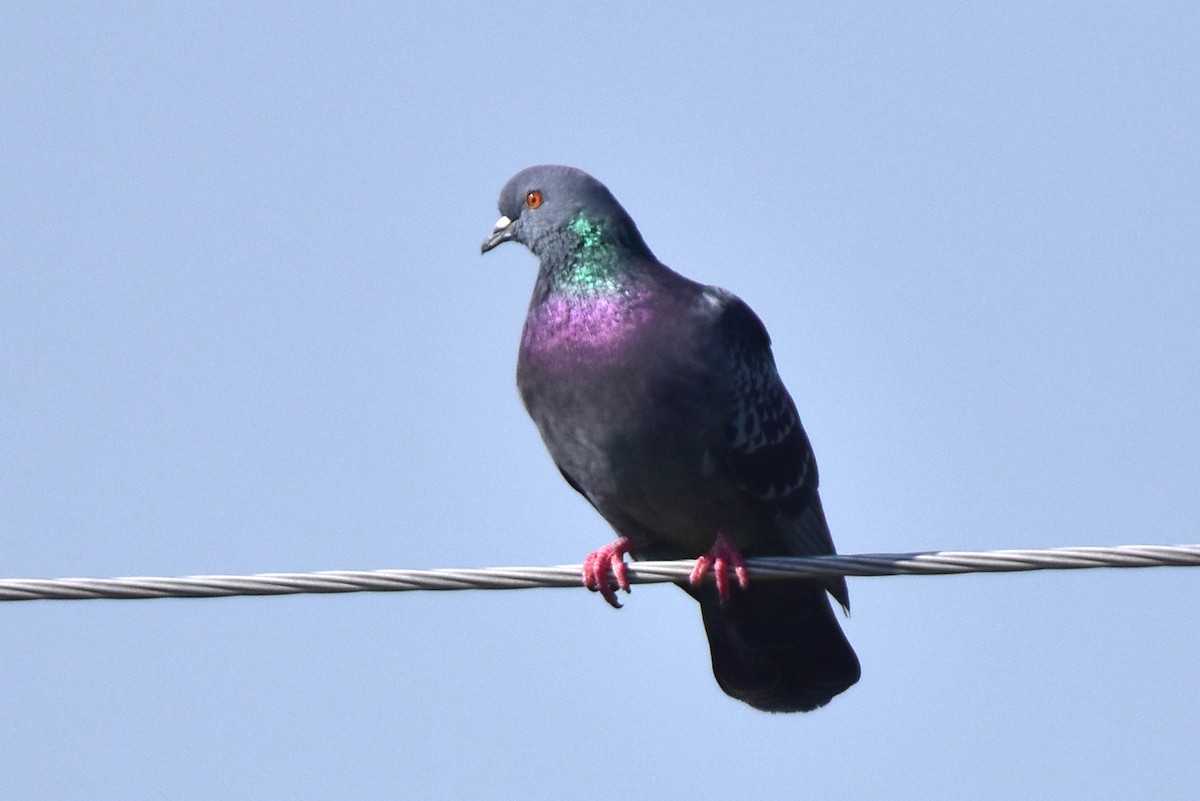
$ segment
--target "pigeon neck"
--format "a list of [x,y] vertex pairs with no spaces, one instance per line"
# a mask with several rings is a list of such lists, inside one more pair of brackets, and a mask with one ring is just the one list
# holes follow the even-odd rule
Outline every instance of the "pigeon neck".
[[549,279],[554,290],[571,295],[590,296],[620,294],[631,283],[630,266],[639,262],[645,254],[645,247],[635,229],[633,237],[622,236],[622,227],[606,220],[598,220],[579,213],[568,225],[568,246],[559,267],[550,270]]

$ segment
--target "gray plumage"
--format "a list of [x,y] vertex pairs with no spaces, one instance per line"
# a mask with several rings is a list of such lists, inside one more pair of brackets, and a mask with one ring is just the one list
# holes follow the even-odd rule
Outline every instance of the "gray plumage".
[[[691,281],[657,261],[631,218],[604,186],[583,171],[559,165],[524,169],[508,182],[499,196],[501,220],[483,245],[484,252],[509,239],[526,244],[540,263],[519,350],[517,380],[522,399],[562,474],[629,543],[633,558],[669,559],[702,556],[723,532],[745,556],[828,554],[835,551],[819,498],[817,464],[793,402],[778,375],[765,328],[753,311],[731,292]],[[847,585],[838,580],[756,581],[744,590],[735,588],[723,604],[712,581],[682,587],[700,602],[716,678],[725,692],[762,710],[807,711],[824,704],[859,679],[859,662],[836,621],[826,591],[848,609]]]

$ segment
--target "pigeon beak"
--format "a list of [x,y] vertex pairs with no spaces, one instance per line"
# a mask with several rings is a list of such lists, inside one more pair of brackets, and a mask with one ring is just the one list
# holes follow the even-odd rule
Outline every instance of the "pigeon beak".
[[485,253],[502,243],[513,239],[515,235],[514,221],[505,216],[501,216],[490,235],[483,242],[481,248],[481,253]]

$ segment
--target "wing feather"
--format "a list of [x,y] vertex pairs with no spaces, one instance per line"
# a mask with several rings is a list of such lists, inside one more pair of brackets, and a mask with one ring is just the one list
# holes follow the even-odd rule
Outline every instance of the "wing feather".
[[819,475],[814,454],[794,403],[779,376],[771,350],[769,336],[760,320],[743,301],[729,294],[719,324],[724,349],[732,369],[730,408],[726,428],[726,463],[732,478],[742,490],[766,504],[784,520],[783,535],[793,553],[800,554],[834,553],[832,540],[821,509],[818,493]]

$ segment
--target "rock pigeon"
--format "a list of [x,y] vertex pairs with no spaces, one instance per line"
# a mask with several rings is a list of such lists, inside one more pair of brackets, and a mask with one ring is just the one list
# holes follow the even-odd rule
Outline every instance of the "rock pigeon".
[[[861,668],[834,615],[827,592],[848,611],[848,591],[843,578],[748,581],[742,556],[810,555],[835,553],[819,497],[817,465],[795,407],[777,372],[767,331],[751,308],[729,291],[691,281],[656,260],[630,216],[603,184],[581,170],[564,166],[533,166],[519,172],[502,189],[498,203],[502,216],[481,246],[484,253],[509,240],[522,243],[539,259],[539,268],[520,343],[517,371],[519,393],[561,475],[614,527],[619,539],[591,554],[584,564],[583,583],[617,607],[616,589],[629,591],[624,554],[643,559],[697,558],[689,583],[679,585],[700,602],[716,680],[725,693],[759,709],[775,712],[811,711],[857,682]],[[739,587],[730,588],[731,569]]]

